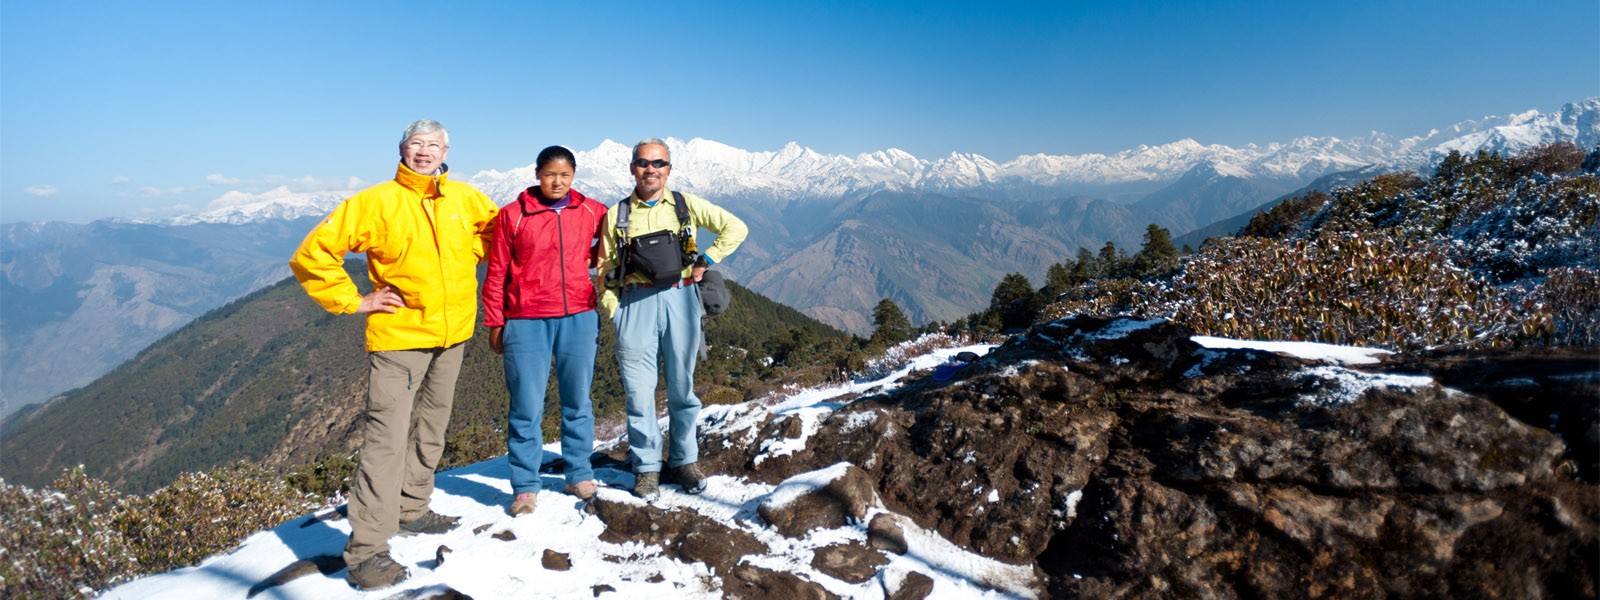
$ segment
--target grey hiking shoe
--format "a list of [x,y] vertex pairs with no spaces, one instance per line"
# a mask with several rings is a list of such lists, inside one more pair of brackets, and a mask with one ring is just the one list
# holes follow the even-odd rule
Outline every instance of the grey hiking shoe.
[[409,570],[393,560],[389,552],[385,551],[377,554],[370,558],[348,568],[347,583],[363,590],[373,590],[393,586],[409,578]]
[[441,515],[430,510],[419,518],[409,521],[403,521],[399,523],[399,534],[404,535],[427,534],[439,534],[454,530],[459,524],[460,518]]
[[696,463],[689,463],[672,469],[672,473],[684,492],[688,494],[698,494],[706,489],[705,476],[698,467]]
[[653,502],[659,499],[659,472],[636,473],[636,483],[633,491],[636,496],[648,502]]

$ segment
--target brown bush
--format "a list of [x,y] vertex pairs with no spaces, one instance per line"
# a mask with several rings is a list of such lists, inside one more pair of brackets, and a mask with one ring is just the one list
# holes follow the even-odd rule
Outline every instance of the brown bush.
[[1600,273],[1585,268],[1556,268],[1547,271],[1544,279],[1529,297],[1528,302],[1537,312],[1549,313],[1551,320],[1548,329],[1548,343],[1559,345],[1600,345]]
[[63,472],[50,489],[36,490],[0,483],[0,536],[7,560],[0,563],[0,594],[9,597],[63,597],[89,594],[126,578],[183,567],[234,545],[248,535],[279,524],[316,507],[318,503],[262,467],[240,463],[201,474],[184,474],[174,483],[147,496],[120,495],[110,485],[86,475],[81,467]]
[[1573,173],[1579,170],[1584,158],[1584,152],[1573,143],[1562,141],[1542,145],[1529,150],[1510,160],[1514,176],[1525,176],[1536,173],[1548,176]]
[[1053,306],[1046,312],[1055,318],[1070,313],[1121,314],[1170,319],[1203,334],[1246,339],[1302,340],[1406,350],[1437,346],[1508,345],[1516,340],[1541,336],[1550,316],[1542,307],[1520,311],[1505,294],[1452,263],[1444,246],[1379,232],[1330,234],[1308,239],[1282,240],[1244,238],[1219,240],[1187,260],[1183,271],[1170,282],[1149,284],[1129,282],[1089,300]]

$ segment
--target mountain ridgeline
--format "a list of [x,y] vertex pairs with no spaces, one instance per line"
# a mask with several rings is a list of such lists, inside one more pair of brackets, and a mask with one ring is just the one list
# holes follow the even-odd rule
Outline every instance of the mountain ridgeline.
[[[178,474],[243,460],[285,470],[352,452],[358,444],[359,418],[365,403],[367,356],[363,348],[365,318],[329,314],[310,300],[292,279],[287,279],[214,310],[155,343],[103,378],[45,404],[29,407],[0,422],[0,476],[10,483],[41,487],[66,468],[82,464],[87,474],[131,491],[144,492],[169,484]],[[734,297],[729,309],[706,327],[711,359],[701,364],[700,393],[709,400],[738,401],[776,371],[831,356],[811,345],[848,346],[842,333],[730,282]],[[447,465],[473,462],[504,452],[504,425],[508,400],[500,356],[490,350],[480,324],[478,335],[468,342],[444,459]],[[622,415],[622,393],[614,358],[614,335],[608,326],[603,331],[593,394],[598,417],[612,420]],[[346,267],[358,285],[367,285],[364,263],[351,260]],[[761,356],[794,356],[785,364],[761,364]],[[544,420],[552,431],[558,419]]]
[[[793,143],[777,152],[750,152],[703,139],[671,140],[676,164],[673,187],[702,195],[728,207],[751,225],[746,246],[719,267],[757,292],[859,336],[869,333],[872,309],[881,298],[894,299],[915,322],[950,321],[984,307],[988,292],[1009,272],[1038,279],[1066,248],[1135,245],[1151,222],[1171,231],[1180,245],[1231,232],[1244,221],[1188,238],[1185,233],[1254,208],[1333,174],[1356,172],[1361,180],[1385,172],[1431,170],[1448,151],[1514,153],[1542,143],[1564,141],[1586,148],[1600,142],[1600,97],[1543,114],[1536,111],[1443,127],[1424,137],[1393,139],[1378,134],[1362,139],[1312,138],[1235,148],[1186,140],[1106,154],[1071,156],[1027,155],[1002,163],[970,153],[928,160],[893,149],[854,156],[823,155]],[[91,381],[196,316],[286,276],[285,258],[312,225],[354,190],[295,192],[282,188],[257,194],[233,191],[222,205],[160,223],[0,224],[0,292],[6,300],[0,327],[0,415]],[[627,146],[608,141],[579,153],[578,189],[611,203],[628,193]],[[534,181],[532,166],[503,171],[483,170],[466,178],[503,205]]]

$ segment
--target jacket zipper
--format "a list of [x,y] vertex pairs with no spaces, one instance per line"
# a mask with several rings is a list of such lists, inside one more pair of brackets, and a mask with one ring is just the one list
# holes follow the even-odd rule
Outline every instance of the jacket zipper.
[[[571,316],[568,300],[567,279],[566,275],[565,262],[564,228],[562,220],[562,214],[565,210],[556,212],[557,227],[558,235],[558,262],[561,280],[561,296],[563,308],[563,316]],[[572,202],[566,208],[572,208]]]
[[[428,219],[434,243],[438,270],[444,291],[442,305],[440,310],[444,319],[444,329],[439,340],[441,346],[447,345],[450,333],[448,309],[450,294],[450,283],[448,275],[445,271],[443,252],[443,246],[441,242],[437,216],[437,198],[428,198],[424,195],[423,200],[424,212]],[[437,191],[437,179],[435,179],[435,188]]]

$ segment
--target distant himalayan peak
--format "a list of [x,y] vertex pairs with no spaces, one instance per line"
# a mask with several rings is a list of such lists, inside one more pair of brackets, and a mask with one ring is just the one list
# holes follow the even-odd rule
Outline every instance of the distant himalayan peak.
[[[1162,184],[1174,181],[1200,166],[1226,176],[1302,184],[1326,174],[1377,165],[1384,170],[1427,170],[1451,150],[1474,153],[1480,149],[1514,154],[1544,143],[1566,140],[1587,148],[1600,143],[1600,98],[1592,98],[1547,114],[1536,110],[1462,122],[1424,135],[1396,140],[1376,131],[1362,139],[1305,136],[1282,142],[1233,147],[1185,138],[1159,146],[1142,145],[1112,154],[1052,155],[1030,153],[1001,164],[981,155],[957,152],[927,160],[894,147],[853,156],[822,154],[792,141],[775,151],[749,151],[704,138],[666,139],[672,151],[674,187],[714,197],[755,197],[832,200],[860,197],[881,190],[947,192],[1025,187],[1058,189],[1066,193],[1130,184]],[[174,225],[202,222],[238,222],[325,214],[356,189],[299,192],[281,188],[263,193],[229,192],[202,212],[167,220]],[[631,147],[609,139],[590,150],[577,152],[577,189],[609,203],[627,195],[633,185],[626,165]],[[522,190],[537,182],[532,164],[504,171],[485,170],[461,177],[501,204],[509,203]]]

